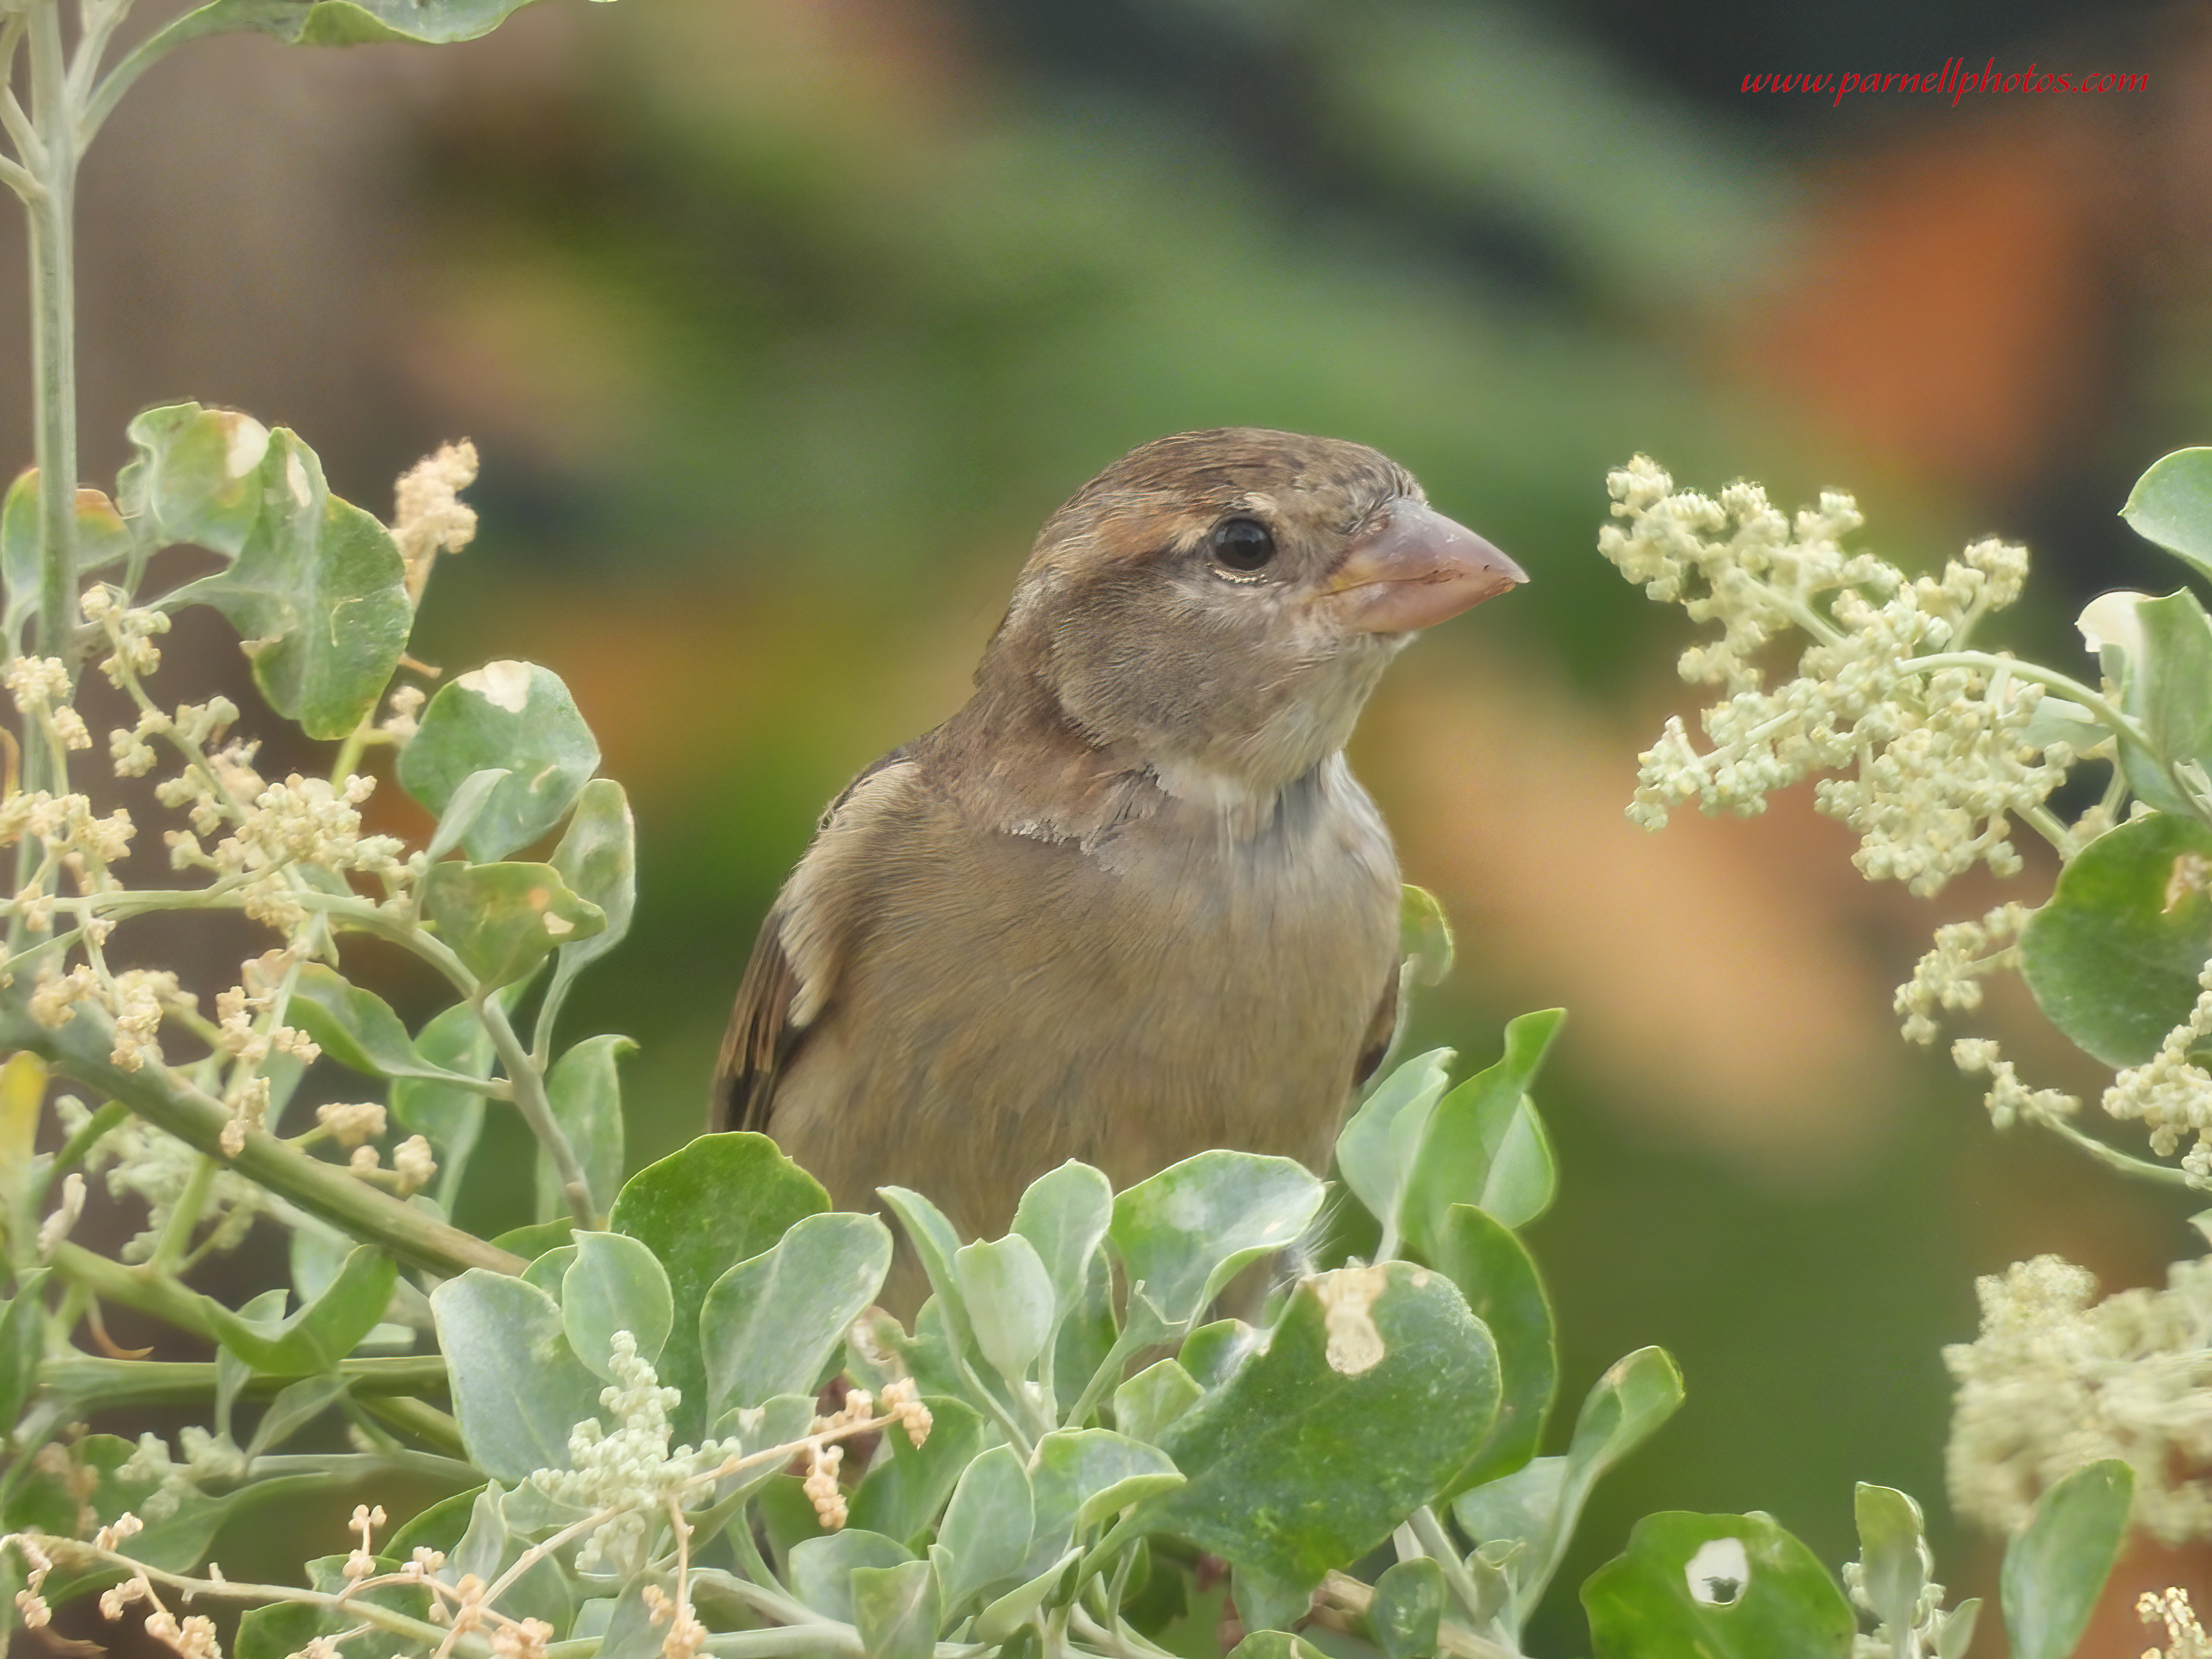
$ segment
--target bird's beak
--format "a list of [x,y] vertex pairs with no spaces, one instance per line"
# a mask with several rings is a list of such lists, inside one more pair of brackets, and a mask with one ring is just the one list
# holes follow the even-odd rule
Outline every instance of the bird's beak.
[[1395,634],[1426,629],[1528,580],[1523,570],[1480,536],[1407,495],[1389,501],[1328,580],[1326,592],[1334,597],[1349,627],[1358,631]]

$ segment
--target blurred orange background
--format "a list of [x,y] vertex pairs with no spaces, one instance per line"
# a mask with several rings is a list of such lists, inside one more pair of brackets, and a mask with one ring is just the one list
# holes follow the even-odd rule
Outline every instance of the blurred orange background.
[[[1701,489],[1747,475],[1792,507],[1828,485],[1856,490],[1875,549],[1921,569],[1988,532],[2030,543],[2039,573],[2001,641],[2086,672],[2070,617],[2104,587],[2172,588],[2180,572],[2112,516],[2136,474],[2212,416],[2212,10],[2082,3],[1626,7],[1371,0],[1357,9],[1150,0],[1030,9],[1011,0],[547,0],[468,46],[313,52],[237,36],[190,46],[140,83],[86,161],[81,220],[82,441],[91,482],[112,477],[138,407],[190,397],[298,428],[345,496],[387,512],[392,478],[444,438],[471,436],[483,453],[479,542],[435,575],[415,651],[451,670],[520,656],[563,675],[636,806],[642,866],[638,930],[571,1003],[568,1031],[627,1030],[634,1165],[696,1132],[714,1046],[757,921],[825,801],[862,763],[955,708],[1036,525],[1094,471],[1146,437],[1229,422],[1304,428],[1376,443],[1530,570],[1530,586],[1421,641],[1370,706],[1354,758],[1398,833],[1408,878],[1437,890],[1460,927],[1461,965],[1413,1034],[1486,1065],[1510,1014],[1564,1003],[1571,1018],[1541,1095],[1565,1171],[1560,1203],[1530,1234],[1559,1304],[1567,1403],[1625,1351],[1656,1341],[1683,1362],[1688,1406],[1601,1494],[1532,1644],[1571,1652],[1585,1639],[1571,1589],[1650,1509],[1769,1510],[1833,1564],[1851,1557],[1851,1482],[1901,1486],[1929,1509],[1942,1576],[1960,1594],[1993,1591],[1995,1547],[1951,1525],[1942,1505],[1943,1344],[1973,1334],[1973,1276],[2050,1249],[2134,1285],[2192,1249],[2186,1202],[2131,1186],[2027,1133],[1995,1135],[1965,1079],[1899,1039],[1888,1000],[1935,927],[1999,902],[1996,882],[1960,882],[1930,904],[1859,880],[1849,837],[1797,792],[1753,822],[1685,819],[1649,836],[1623,817],[1641,747],[1700,697],[1672,673],[1687,626],[1626,586],[1594,551],[1607,468],[1643,450]],[[1745,94],[1750,74],[1932,70],[1949,57],[2142,74],[2142,92],[1968,98]],[[2021,1005],[1984,1017],[2036,1081],[2095,1088]],[[2212,1580],[2203,1560],[2141,1560],[2122,1590]],[[528,1218],[521,1182],[462,1217],[489,1230]],[[2148,1638],[2120,1610],[2084,1651],[2139,1654]],[[0,407],[0,449],[28,458],[27,394]],[[0,384],[27,386],[27,346],[0,335]],[[2003,896],[2041,898],[2051,866],[2031,860]],[[20,259],[0,258],[0,317],[21,304]]]

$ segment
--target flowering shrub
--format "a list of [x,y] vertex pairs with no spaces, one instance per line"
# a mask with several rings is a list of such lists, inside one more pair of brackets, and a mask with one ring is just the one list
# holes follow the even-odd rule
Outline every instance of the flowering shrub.
[[[2057,668],[1972,647],[1984,618],[2017,599],[2027,571],[2025,550],[1984,540],[1933,579],[1911,580],[1874,555],[1840,545],[1861,521],[1850,497],[1835,492],[1790,520],[1753,484],[1733,484],[1717,499],[1676,490],[1665,471],[1641,456],[1609,477],[1615,518],[1599,545],[1630,580],[1722,629],[1721,641],[1683,653],[1682,678],[1728,690],[1699,720],[1711,748],[1700,748],[1677,718],[1645,756],[1631,817],[1657,829],[1672,806],[1697,799],[1706,811],[1759,812],[1768,792],[1820,772],[1817,804],[1860,832],[1859,868],[1929,897],[1978,862],[2003,878],[2021,873],[2011,836],[2021,824],[2050,842],[2062,866],[2043,904],[2015,901],[1943,927],[1894,1001],[1907,1039],[1934,1042],[1942,1018],[1978,1010],[1990,975],[2016,970],[2057,1029],[2114,1074],[2100,1103],[2109,1120],[2143,1126],[2149,1158],[2082,1128],[2080,1098],[2026,1083],[1991,1037],[1960,1036],[1950,1049],[1960,1071],[1989,1079],[1984,1103],[1996,1127],[2040,1123],[2111,1167],[2160,1182],[2212,1189],[2212,619],[2194,594],[2106,593],[2083,611],[2078,627],[2099,670],[2095,686]],[[1980,1281],[1983,1332],[1944,1356],[1959,1385],[1948,1461],[1952,1502],[1961,1513],[1997,1530],[2021,1528],[2039,1499],[2101,1468],[2127,1471],[2133,1522],[2168,1543],[2212,1536],[2212,1261],[2175,1262],[2167,1289],[2096,1299],[2092,1274],[2045,1255]],[[2124,516],[2200,575],[2212,575],[2212,449],[2170,454],[2138,481]],[[2145,1600],[2145,1619],[2166,1620],[2173,1654],[2202,1650],[2184,1592]],[[2106,769],[2102,794],[2069,822],[2049,805],[2056,787],[2084,763]],[[1796,677],[1770,690],[1759,654],[1790,629],[1807,635]]]

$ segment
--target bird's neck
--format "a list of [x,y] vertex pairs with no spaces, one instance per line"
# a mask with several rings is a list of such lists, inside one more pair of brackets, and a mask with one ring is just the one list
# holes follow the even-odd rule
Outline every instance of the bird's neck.
[[945,763],[939,775],[953,780],[969,812],[997,828],[1039,838],[1093,844],[1136,822],[1163,817],[1211,820],[1226,839],[1243,842],[1265,835],[1301,799],[1313,793],[1331,765],[1342,766],[1341,753],[1333,750],[1292,775],[1257,779],[1203,757],[1156,751],[1158,747],[1088,732],[1068,714],[1047,687],[1033,679],[1012,684],[987,680],[959,713],[930,737]]

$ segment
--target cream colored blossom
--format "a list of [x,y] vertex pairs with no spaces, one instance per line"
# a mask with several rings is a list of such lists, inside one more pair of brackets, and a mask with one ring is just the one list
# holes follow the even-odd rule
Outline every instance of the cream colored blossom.
[[2165,1290],[2130,1290],[2098,1302],[2094,1275],[2055,1256],[2044,1255],[1977,1281],[1983,1328],[1974,1342],[1946,1347],[1943,1358],[1957,1384],[1948,1462],[1952,1501],[1960,1514],[1995,1531],[2015,1530],[2043,1490],[2086,1463],[2109,1457],[2124,1458],[2135,1470],[2134,1520],[2166,1543],[2212,1537],[2212,1259],[2174,1263]]
[[2195,1185],[2212,1185],[2203,1179],[2208,1154],[2212,1154],[2212,1074],[2190,1057],[2212,1039],[2212,961],[2199,975],[2200,994],[2187,1018],[2166,1034],[2158,1051],[2143,1065],[2122,1070],[2103,1096],[2103,1108],[2116,1119],[2142,1121],[2149,1131],[2152,1150],[2161,1158],[2172,1155],[2186,1135],[2196,1137],[2195,1159],[2184,1161]]
[[418,718],[428,696],[422,687],[410,684],[394,686],[389,696],[386,715],[379,724],[379,729],[397,742],[404,743],[412,738],[419,728]]
[[128,1071],[138,1071],[149,1060],[158,1066],[163,1062],[162,1052],[156,1038],[165,1005],[173,1005],[185,999],[176,975],[169,970],[130,969],[114,975],[112,1006],[116,1027],[111,1057],[114,1063]]
[[2158,1593],[2146,1592],[2137,1598],[2136,1611],[2143,1624],[2165,1624],[2167,1639],[2165,1647],[2147,1650],[2142,1659],[2212,1659],[2212,1638],[2203,1627],[2192,1607],[2188,1589],[2174,1586]]
[[[1700,747],[1678,717],[1644,756],[1631,818],[1651,829],[1664,824],[1670,809],[1696,799],[1707,812],[1759,813],[1771,792],[1825,771],[1814,794],[1819,809],[1850,824],[1862,837],[1855,861],[1869,878],[1899,879],[1924,896],[1978,861],[2005,875],[2020,867],[2009,836],[2009,816],[2039,807],[2074,759],[2064,743],[2029,739],[2043,689],[1972,665],[1917,660],[1959,647],[1979,617],[2016,599],[2027,572],[2026,550],[1993,540],[1974,543],[1936,580],[1909,580],[1892,565],[1841,546],[1862,520],[1850,496],[1831,491],[1792,522],[1754,484],[1732,484],[1716,499],[1674,489],[1670,477],[1644,457],[1608,477],[1620,525],[1601,530],[1599,550],[1653,599],[1680,604],[1693,621],[1718,623],[1722,637],[1686,650],[1678,666],[1686,681],[1723,684],[1728,695],[1699,717],[1710,749]],[[1768,645],[1792,629],[1810,635],[1795,678],[1768,689],[1759,660]]]
[[319,1106],[316,1111],[318,1122],[343,1147],[356,1147],[385,1133],[387,1121],[386,1108],[378,1103],[331,1103]]
[[399,1179],[404,1193],[411,1193],[425,1186],[434,1178],[438,1170],[431,1145],[424,1136],[416,1134],[404,1139],[392,1151],[392,1167]]
[[80,963],[62,974],[55,974],[50,962],[42,963],[39,977],[29,998],[29,1011],[36,1023],[47,1029],[58,1029],[74,1018],[74,1004],[89,998],[96,1000],[100,990],[97,977],[89,965]]
[[403,475],[397,484],[393,536],[403,557],[410,602],[418,604],[431,567],[439,551],[458,552],[473,539],[478,522],[475,510],[458,499],[458,492],[477,479],[479,459],[472,443],[465,440],[444,446]]

